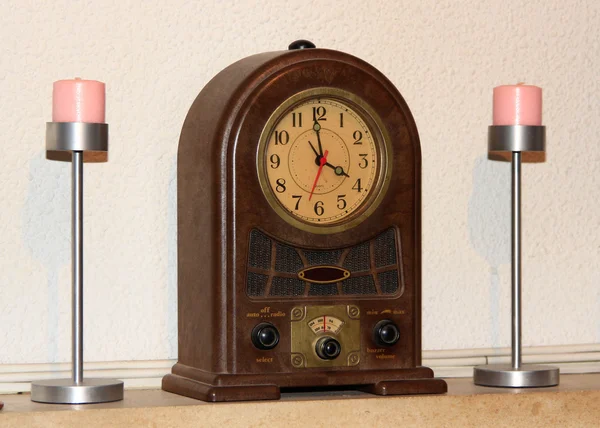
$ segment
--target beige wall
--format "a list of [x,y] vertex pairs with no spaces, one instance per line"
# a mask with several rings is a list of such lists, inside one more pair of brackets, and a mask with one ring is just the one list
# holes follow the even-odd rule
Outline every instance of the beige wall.
[[50,120],[52,81],[77,76],[106,81],[111,141],[109,163],[86,165],[85,188],[85,360],[96,361],[176,358],[175,183],[177,142],[183,119],[193,99],[210,78],[233,61],[258,52],[285,49],[292,40],[308,37],[321,47],[343,50],[360,57],[382,70],[405,96],[419,126],[423,151],[423,342],[425,349],[500,347],[510,344],[510,313],[509,164],[486,160],[487,127],[491,121],[491,96],[493,86],[524,81],[544,88],[544,120],[548,134],[547,161],[523,167],[524,265],[524,346],[600,343],[600,173],[599,134],[600,4],[596,1],[388,1],[222,2],[192,1],[64,1],[32,2],[5,0],[0,5],[0,143],[3,147],[0,163],[0,364],[57,362],[70,360],[70,188],[68,164],[44,160],[44,122]]

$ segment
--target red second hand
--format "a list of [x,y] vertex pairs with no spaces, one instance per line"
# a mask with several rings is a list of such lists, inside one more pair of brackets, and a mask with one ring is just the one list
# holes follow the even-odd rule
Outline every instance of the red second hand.
[[314,190],[315,189],[322,170],[325,165],[327,161],[328,150],[325,150],[324,154],[321,158],[320,161],[320,165],[316,176],[309,196],[309,201],[311,200]]

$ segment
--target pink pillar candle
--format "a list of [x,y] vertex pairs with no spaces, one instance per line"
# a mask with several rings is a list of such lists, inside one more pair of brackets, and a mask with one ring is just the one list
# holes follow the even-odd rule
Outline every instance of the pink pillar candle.
[[62,80],[54,82],[53,87],[53,99],[52,122],[72,122],[105,123],[105,83],[93,80],[85,80],[78,78],[71,80]]
[[541,126],[542,122],[542,89],[536,86],[520,84],[515,85],[504,85],[493,88],[493,125],[522,125]]

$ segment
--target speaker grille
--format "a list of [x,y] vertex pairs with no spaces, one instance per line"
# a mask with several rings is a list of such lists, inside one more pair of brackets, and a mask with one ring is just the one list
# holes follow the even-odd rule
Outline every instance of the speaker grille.
[[381,234],[375,239],[374,250],[375,266],[378,268],[389,266],[396,264],[396,249],[394,231],[393,229],[389,229]]
[[285,277],[274,276],[272,279],[272,283],[271,288],[269,295],[274,296],[300,296],[304,294],[305,286],[301,280],[293,278]]
[[394,294],[398,289],[398,276],[392,271],[382,272],[377,274],[382,293],[385,294]]
[[309,288],[308,296],[332,296],[339,295],[338,290],[336,284],[318,284],[318,286],[314,286],[315,284]]
[[342,282],[342,290],[344,294],[359,295],[376,295],[377,292],[373,278],[371,275],[363,275],[365,276],[352,277]]
[[259,296],[264,294],[269,277],[268,275],[260,274],[249,271],[247,281],[247,290],[249,295],[254,296]]
[[257,230],[253,229],[250,235],[250,245],[252,249],[249,253],[249,266],[265,270],[269,270],[271,263],[271,251],[272,245],[270,240],[268,237]]
[[343,267],[350,270],[351,272],[360,271],[366,271],[370,269],[369,248],[369,242],[367,242],[354,247],[349,251],[343,264]]
[[[269,237],[257,229],[251,230],[248,257],[248,271],[246,281],[246,294],[254,298],[285,297],[370,296],[389,296],[401,293],[404,288],[402,271],[400,262],[401,256],[401,246],[397,229],[389,228],[373,239],[348,248],[325,251],[303,249],[289,246]],[[319,284],[301,280],[297,274],[306,268],[315,266],[335,266],[344,268],[350,272],[350,277],[335,283]]]
[[304,266],[302,261],[297,251],[292,247],[275,242],[275,249],[276,255],[275,270],[276,272],[295,273],[304,268]]
[[338,262],[342,254],[342,250],[335,250],[331,251],[303,251],[305,257],[308,263],[308,266],[327,265],[336,265]]

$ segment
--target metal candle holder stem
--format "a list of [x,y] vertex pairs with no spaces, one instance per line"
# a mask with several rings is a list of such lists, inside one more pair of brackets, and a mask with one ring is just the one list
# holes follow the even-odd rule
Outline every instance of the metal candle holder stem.
[[521,326],[522,319],[521,314],[521,174],[522,152],[545,152],[545,126],[533,126],[515,125],[513,126],[490,126],[488,134],[488,152],[512,152],[512,323],[512,347],[511,364],[493,364],[474,367],[474,383],[483,386],[514,387],[536,387],[553,386],[559,384],[559,369],[553,366],[533,365],[522,365]]
[[108,125],[103,123],[61,122],[48,122],[46,129],[46,149],[50,151],[72,151],[72,281],[73,285],[72,308],[72,359],[73,363],[71,379],[52,379],[32,383],[31,400],[36,402],[74,404],[95,403],[123,400],[123,381],[109,379],[83,379],[83,155],[85,151],[108,152]]

